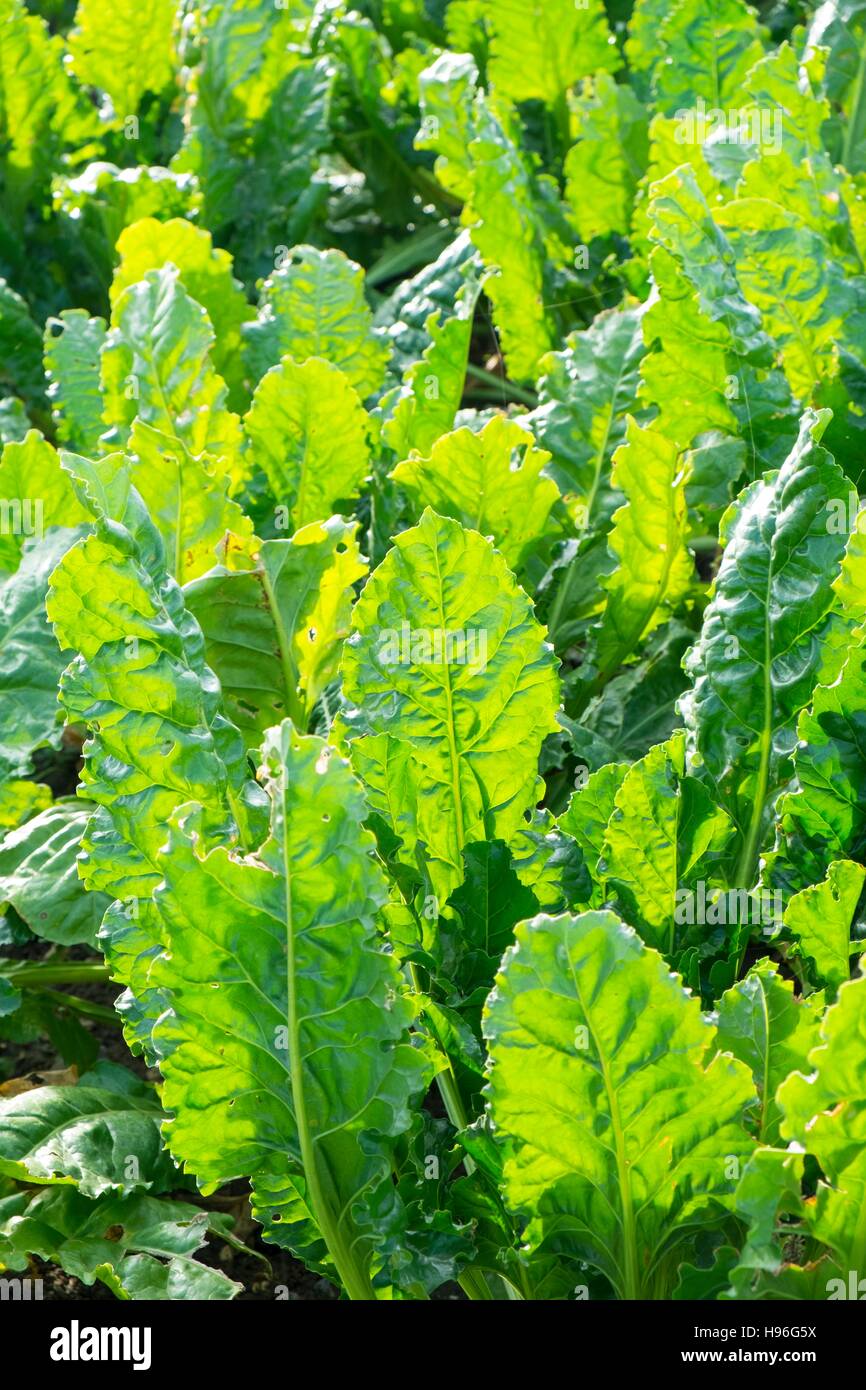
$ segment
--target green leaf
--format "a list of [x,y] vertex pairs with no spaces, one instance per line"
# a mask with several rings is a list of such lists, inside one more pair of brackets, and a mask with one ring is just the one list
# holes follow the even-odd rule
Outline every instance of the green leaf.
[[737,274],[745,293],[761,314],[766,327],[779,344],[784,369],[793,393],[807,401],[816,384],[838,373],[837,343],[843,342],[857,349],[861,342],[866,295],[866,283],[861,276],[855,278],[832,256],[826,254],[824,239],[794,215],[764,197],[742,197],[716,210],[716,219],[732,245],[737,259]]
[[414,457],[399,463],[390,476],[408,492],[416,516],[428,505],[435,511],[489,536],[512,569],[519,569],[527,551],[543,538],[551,508],[560,496],[556,483],[542,472],[550,456],[535,447],[534,435],[502,416],[496,416],[477,432],[464,428],[438,438],[427,457]]
[[219,461],[220,468],[236,486],[244,476],[240,457],[240,421],[226,406],[226,386],[212,366],[211,351],[216,337],[205,310],[188,295],[174,266],[168,263],[127,288],[114,303],[111,327],[101,354],[102,383],[105,401],[104,418],[122,444],[135,418],[182,442],[194,457],[206,452]]
[[686,493],[693,530],[700,535],[712,535],[717,533],[722,518],[737,491],[746,468],[748,451],[746,440],[724,435],[715,430],[704,433],[699,444],[687,451],[683,465],[688,471]]
[[384,878],[372,859],[373,837],[361,827],[368,809],[347,765],[319,739],[299,737],[287,721],[265,738],[262,772],[271,802],[271,835],[253,857],[245,858],[201,843],[197,814],[176,818],[160,863],[166,880],[156,899],[165,934],[166,953],[152,965],[152,982],[165,990],[170,1007],[157,1021],[152,1034],[164,1079],[163,1102],[172,1115],[165,1132],[171,1151],[208,1191],[242,1174],[252,1179],[254,1207],[268,1238],[284,1244],[341,1281],[352,1298],[371,1298],[376,1252],[374,1212],[383,1190],[390,1187],[393,1143],[410,1125],[410,1106],[423,1090],[430,1071],[423,1053],[408,1041],[413,1008],[402,990],[398,966],[376,933],[375,912],[387,896]]
[[[73,1001],[70,1008],[61,991],[34,989],[22,986],[20,990],[14,988],[13,1010],[4,1018],[0,1017],[0,1037],[5,1044],[9,1042],[29,1048],[34,1043],[41,1047],[48,1047],[67,1066],[82,1074],[95,1065],[99,1051],[99,1042],[83,1023],[83,1016],[76,1007],[73,996],[66,996]],[[10,971],[9,977],[0,977],[3,981],[0,991],[5,997],[17,972],[14,965],[4,961],[3,968]],[[25,927],[26,939],[16,938],[14,933],[5,936],[15,944],[25,946],[33,942]]]
[[64,42],[60,35],[50,35],[46,21],[38,14],[29,14],[25,5],[17,0],[5,0],[2,8],[4,40],[0,63],[0,127],[3,152],[0,158],[0,174],[4,189],[4,220],[21,230],[28,208],[37,206],[66,143],[75,147],[99,128],[94,111],[86,112],[87,104],[75,94],[63,64]]
[[554,660],[525,594],[517,586],[504,561],[480,535],[427,509],[416,527],[403,532],[367,584],[353,612],[356,632],[344,648],[342,672],[345,697],[360,707],[351,733],[387,737],[404,745],[406,757],[400,757],[402,787],[396,792],[396,810],[414,822],[417,836],[427,844],[435,890],[444,898],[462,879],[462,850],[475,839],[511,840],[526,810],[540,797],[536,763],[544,735],[554,731],[559,692]]
[[800,141],[798,153],[804,152],[807,157],[798,159],[784,147],[780,150],[765,147],[745,167],[737,191],[742,200],[763,199],[767,192],[768,179],[772,175],[773,203],[794,225],[802,224],[825,245],[827,254],[853,277],[862,271],[862,259],[855,245],[847,206],[842,197],[852,200],[852,195],[830,163],[820,144],[814,149]]
[[684,1263],[679,1266],[679,1282],[671,1296],[673,1300],[696,1301],[711,1301],[717,1299],[728,1287],[732,1270],[738,1259],[738,1251],[730,1245],[722,1245],[714,1253],[713,1265],[709,1266],[698,1266]]
[[289,539],[266,541],[260,548],[255,567],[248,569],[218,567],[185,588],[185,603],[203,629],[208,663],[219,678],[227,712],[251,746],[258,746],[266,729],[290,713],[297,727],[305,729],[317,699],[336,674],[342,642],[349,635],[355,583],[365,575],[367,568],[358,548],[357,524],[334,517],[323,523],[310,523]]
[[663,111],[670,116],[682,108],[694,107],[699,97],[713,108],[736,107],[743,81],[755,62],[763,56],[762,31],[753,9],[741,0],[681,0],[673,6],[650,0],[648,4],[638,3],[633,19],[629,53],[645,66],[651,66],[653,93]]
[[[412,894],[426,877],[439,880],[442,870],[428,862],[428,845],[433,846],[446,835],[451,808],[449,787],[435,785],[417,759],[413,744],[388,733],[366,734],[350,743],[352,768],[363,784],[370,809],[384,822],[389,866],[396,879],[404,877],[410,881]],[[455,863],[448,877],[445,891],[449,893],[462,876]],[[441,892],[431,905],[438,912]],[[335,731],[346,732],[338,722]]]
[[3,707],[3,726],[0,732],[0,763],[22,772],[28,767],[32,749],[45,744],[57,746],[61,732],[57,702],[57,684],[66,659],[58,646],[46,616],[45,606],[49,577],[79,533],[56,528],[50,531],[40,540],[30,540],[25,546],[20,567],[0,588],[0,697]]
[[660,433],[683,449],[710,429],[728,435],[737,431],[737,421],[728,398],[733,377],[729,355],[731,336],[724,322],[713,323],[701,311],[697,298],[677,261],[662,247],[655,247],[649,261],[656,292],[643,320],[647,345],[656,349],[642,360],[640,395],[659,409],[654,425]]
[[782,978],[768,957],[756,963],[747,974],[720,998],[718,1012],[718,1043],[721,1050],[730,1052],[750,1068],[757,1089],[760,1105],[755,1121],[755,1136],[765,1144],[778,1144],[781,1113],[775,1099],[777,1087],[794,1069],[805,1066],[809,1051],[817,1043],[820,1013],[811,1002],[795,995],[793,982]]
[[[818,55],[810,52],[807,63],[802,61],[795,46],[786,40],[756,63],[746,78],[744,89],[750,100],[746,115],[751,118],[754,109],[773,108],[773,123],[781,126],[781,146],[792,161],[808,156],[811,168],[801,170],[806,185],[821,186],[830,174],[830,160],[824,149],[823,130],[831,114],[830,102],[821,90],[826,70]],[[775,139],[752,141],[757,147],[757,159],[752,163],[760,165],[765,157],[778,157]],[[748,165],[743,179],[747,183],[750,178]],[[774,181],[774,192],[778,193],[778,182]],[[811,194],[809,187],[802,191]]]
[[621,58],[608,27],[602,0],[589,0],[577,7],[571,0],[535,0],[532,4],[519,0],[488,0],[485,10],[485,20],[491,32],[488,75],[498,94],[518,102],[537,99],[553,106],[579,78],[600,70],[615,71],[621,66]]
[[602,693],[589,703],[577,724],[564,717],[569,733],[571,747],[586,770],[598,770],[608,763],[641,758],[653,745],[665,742],[680,724],[676,706],[686,684],[681,661],[694,640],[694,633],[682,623],[673,621],[654,631],[643,647],[641,659],[609,682]]
[[614,797],[614,805],[602,844],[599,872],[616,894],[621,916],[640,933],[647,944],[671,956],[677,945],[678,908],[700,879],[709,877],[734,830],[726,813],[714,803],[702,783],[686,775],[685,733],[677,732],[667,744],[659,745],[628,770]]
[[230,405],[241,406],[245,399],[243,365],[241,359],[241,325],[255,316],[242,287],[232,274],[232,258],[225,250],[214,248],[210,232],[180,217],[161,222],[148,216],[125,228],[117,239],[116,250],[119,260],[111,286],[110,296],[112,308],[124,290],[144,278],[147,272],[171,263],[179,270],[180,281],[190,297],[205,308],[214,330],[213,363],[230,388]]
[[[462,219],[488,273],[483,285],[493,307],[496,328],[511,376],[517,380],[533,380],[541,358],[553,345],[550,323],[545,310],[545,270],[547,262],[545,209],[540,206],[531,162],[521,147],[518,124],[511,106],[478,93],[471,99],[478,73],[470,57],[444,53],[419,78],[422,118],[421,146],[438,151],[437,170],[465,202]],[[455,92],[465,94],[458,112],[454,105]]]
[[[861,858],[866,841],[866,813],[861,790],[866,778],[866,720],[863,713],[866,696],[866,646],[859,644],[852,647],[839,676],[829,686],[817,685],[810,706],[801,713],[797,727],[798,744],[794,754],[794,768],[799,786],[782,796],[778,813],[785,846],[783,854],[801,882],[813,882],[823,876],[830,860],[852,856]],[[774,866],[776,873],[784,866]]]
[[827,528],[828,509],[834,499],[848,496],[845,478],[819,443],[825,418],[810,411],[804,415],[799,439],[780,471],[748,486],[727,513],[720,530],[724,551],[700,637],[686,662],[695,687],[681,702],[685,721],[718,801],[732,815],[741,835],[741,851],[733,882],[739,887],[751,888],[766,827],[766,805],[790,770],[797,715],[809,699],[817,673],[820,630],[833,598],[830,585],[841,559],[845,538]]
[[596,868],[601,855],[607,827],[615,808],[617,795],[629,770],[628,763],[610,763],[590,774],[574,792],[567,808],[558,818],[558,826],[577,841],[596,883],[591,901],[592,906],[600,906],[604,897]]
[[440,436],[451,430],[463,397],[476,303],[482,286],[474,262],[470,260],[451,311],[434,310],[426,319],[423,329],[429,340],[420,358],[405,369],[401,385],[386,403],[390,413],[383,426],[383,440],[403,459],[413,452],[428,454]]
[[0,1019],[5,1019],[19,1011],[22,1003],[22,994],[6,978],[0,978]]
[[0,1260],[14,1268],[25,1268],[29,1254],[52,1261],[89,1287],[99,1280],[118,1298],[141,1300],[232,1299],[242,1288],[220,1271],[194,1259],[211,1229],[223,1237],[228,1233],[228,1218],[214,1216],[190,1204],[142,1195],[125,1198],[111,1197],[93,1201],[68,1188],[55,1188],[35,1193],[20,1190],[0,1199]]
[[363,400],[372,395],[382,386],[389,349],[373,328],[372,315],[364,296],[364,274],[361,268],[337,250],[320,251],[310,246],[298,246],[289,254],[262,286],[258,319],[244,327],[247,369],[254,381],[259,381],[268,369],[278,365],[287,354],[300,363],[317,356],[341,371]]
[[138,1191],[164,1192],[180,1185],[178,1172],[162,1144],[161,1129],[164,1114],[154,1085],[143,1082],[117,1064],[103,1062],[73,1085],[36,1087],[12,1098],[0,1100],[0,1173],[25,1183],[73,1185],[84,1197],[96,1198],[111,1192],[126,1196]]
[[0,447],[9,442],[22,442],[31,426],[23,402],[14,396],[0,397]]
[[824,881],[806,888],[793,896],[785,909],[784,922],[798,941],[800,952],[813,963],[819,984],[824,984],[833,991],[850,978],[850,956],[863,948],[863,943],[851,941],[851,927],[866,877],[866,868],[852,861],[838,860],[830,864]]
[[522,883],[512,863],[508,848],[501,841],[469,843],[464,851],[465,880],[449,897],[448,904],[459,916],[459,928],[454,931],[458,959],[456,984],[465,996],[481,985],[489,991],[502,953],[513,941],[514,927],[520,921],[535,915],[539,905],[534,893]]
[[634,74],[651,73],[654,66],[663,56],[658,49],[658,30],[668,8],[663,0],[635,0],[629,27],[629,35],[625,47],[630,69]]
[[133,423],[128,444],[129,456],[111,455],[117,470],[125,469],[130,482],[138,492],[162,538],[169,572],[181,585],[195,579],[213,567],[219,549],[230,533],[236,545],[252,538],[252,524],[239,505],[227,497],[227,481],[217,461],[205,455],[194,458],[182,440],[165,434],[138,418]]
[[49,382],[48,393],[59,441],[77,452],[88,454],[97,452],[99,438],[103,431],[99,362],[107,330],[104,319],[89,316],[83,309],[68,309],[46,322],[44,348],[45,372]]
[[838,597],[839,604],[846,617],[859,626],[866,623],[866,508],[859,509],[859,498],[855,522],[847,543],[845,553],[839,573],[833,583],[833,588]]
[[316,357],[302,363],[285,356],[278,366],[269,369],[259,383],[244,424],[253,461],[263,470],[278,508],[292,531],[329,517],[344,504],[348,512],[369,470],[368,418],[356,391],[340,368]]
[[576,838],[564,832],[548,810],[535,808],[530,821],[519,829],[509,847],[517,876],[521,883],[532,891],[542,911],[553,913],[586,905],[591,901],[593,889],[591,876]]
[[866,131],[864,125],[863,86],[866,76],[866,28],[862,4],[857,0],[840,0],[837,4],[819,6],[810,19],[806,37],[807,49],[812,51],[816,48],[827,48],[825,87],[828,98],[841,110],[844,117],[842,146],[839,157],[846,169],[853,173],[866,169]]
[[67,466],[78,470],[83,494],[89,497],[97,519],[97,533],[70,549],[52,575],[47,609],[61,645],[79,653],[61,680],[61,698],[71,717],[99,730],[99,738],[88,745],[82,779],[88,797],[98,806],[82,845],[82,874],[88,886],[128,898],[149,892],[160,880],[155,861],[172,811],[193,798],[205,808],[205,825],[214,836],[232,838],[251,831],[248,777],[243,742],[220,708],[218,684],[205,663],[201,630],[184,606],[180,589],[165,571],[162,545],[127,477],[111,457],[95,465],[67,455]]
[[862,1026],[866,977],[841,984],[837,1003],[828,1009],[821,1027],[821,1042],[809,1054],[810,1076],[796,1070],[778,1087],[777,1102],[784,1114],[781,1129],[783,1138],[794,1142],[817,1159],[822,1173],[812,1203],[805,1204],[810,1232],[834,1251],[842,1270],[862,1270],[866,1256],[866,1240],[862,1218],[866,1193],[866,1158],[861,1139],[866,1111],[866,1054]]
[[421,127],[415,142],[419,149],[436,150],[435,172],[440,185],[462,201],[468,201],[473,191],[472,167],[469,155],[469,145],[474,133],[474,117],[473,106],[479,75],[476,63],[468,53],[447,51],[440,54],[432,64],[419,74],[419,99],[422,115]]
[[543,374],[539,382],[539,406],[526,419],[542,446],[554,455],[548,469],[559,485],[567,504],[578,503],[577,515],[587,530],[609,517],[615,506],[608,472],[613,454],[625,438],[627,413],[637,410],[638,369],[645,351],[641,329],[642,307],[637,306],[606,311],[596,316],[589,328],[569,335],[562,351],[549,354],[541,363]]
[[48,786],[31,781],[12,778],[3,778],[0,782],[0,830],[6,831],[15,828],[27,820],[45,810],[52,804],[51,790]]
[[485,280],[485,291],[493,307],[495,323],[510,376],[519,381],[535,379],[541,358],[554,346],[545,304],[544,270],[547,258],[528,161],[521,150],[512,113],[489,106],[478,107],[473,137],[468,149],[472,173],[472,193],[463,215],[474,245],[492,274]]
[[75,527],[89,520],[89,515],[76,498],[68,477],[63,471],[57,452],[37,431],[30,429],[22,441],[6,443],[0,459],[0,504],[4,509],[4,523],[0,530],[0,571],[13,572],[17,569],[29,537],[35,542],[40,540],[45,531],[60,527]]
[[[802,1188],[804,1159],[802,1153],[762,1147],[757,1149],[746,1165],[736,1193],[737,1215],[748,1225],[748,1233],[731,1276],[731,1297],[752,1299],[761,1296],[784,1297],[785,1260],[783,1238],[791,1234],[799,1235],[798,1226],[790,1224],[790,1217],[802,1218],[804,1211]],[[801,1291],[793,1297],[809,1297]],[[782,1216],[789,1218],[786,1224],[781,1221]]]
[[718,1222],[732,1203],[731,1158],[744,1160],[753,1146],[741,1122],[754,1090],[746,1067],[719,1053],[707,1064],[715,1033],[661,957],[609,912],[589,912],[577,917],[540,917],[519,926],[487,1005],[484,1027],[491,1053],[490,1107],[497,1135],[505,1151],[504,1192],[509,1206],[529,1219],[525,1237],[530,1250],[590,1264],[604,1274],[618,1298],[669,1297],[670,1252],[697,1227]]
[[41,407],[44,402],[44,382],[42,370],[42,351],[41,334],[23,298],[0,277],[0,387],[3,395],[12,394],[19,395],[29,407]]
[[[389,371],[395,381],[418,361],[434,341],[426,327],[432,316],[444,324],[451,316],[466,314],[476,281],[481,275],[480,259],[472,246],[468,231],[464,229],[449,239],[436,258],[420,268],[409,278],[404,279],[379,303],[374,316],[376,326],[384,330],[392,347]],[[390,268],[386,260],[385,271]]]
[[[711,168],[705,154],[702,138],[703,132],[680,118],[668,118],[658,112],[650,119],[649,130],[650,150],[648,168],[639,185],[633,209],[630,243],[636,253],[647,256],[656,242],[653,212],[655,185],[676,171],[687,177],[692,177],[706,200],[713,205],[723,193],[721,181]],[[636,293],[645,293],[645,272],[636,281]]]
[[760,314],[740,286],[731,249],[716,223],[721,212],[711,213],[710,201],[694,171],[685,165],[653,184],[650,206],[654,238],[678,261],[698,296],[697,303],[702,315],[714,323],[723,325],[731,345],[741,356],[767,362],[771,345],[762,327]]
[[76,26],[69,39],[72,69],[82,84],[100,89],[110,95],[116,116],[121,120],[137,112],[145,92],[160,94],[171,83],[174,73],[174,57],[172,37],[176,9],[171,0],[117,0],[108,7],[100,0],[79,0],[76,12]]
[[595,77],[587,79],[576,107],[576,142],[568,152],[564,168],[566,179],[565,197],[571,208],[580,235],[587,245],[593,238],[614,234],[627,235],[630,229],[632,208],[638,183],[646,168],[649,153],[647,112],[629,86],[617,83],[609,72],[599,71]]
[[[475,1077],[484,1077],[485,1057],[483,1048],[463,1014],[457,1010],[425,998],[423,1002],[424,1014],[438,1045],[450,1060],[452,1066],[461,1068]],[[480,1014],[480,1001],[475,1007],[474,1012]]]
[[201,200],[194,177],[187,173],[178,173],[158,165],[123,167],[101,160],[89,164],[76,176],[57,175],[52,183],[61,231],[81,246],[89,267],[104,295],[108,295],[116,262],[116,244],[122,229],[142,218],[153,217],[161,222],[178,216],[198,216]]
[[[563,656],[583,647],[592,628],[597,623],[604,604],[604,581],[614,570],[616,561],[607,544],[606,523],[602,521],[598,529],[566,541],[538,585],[539,601],[552,595],[544,613],[554,648]],[[566,692],[586,678],[587,670],[567,669]],[[610,488],[605,488],[603,505],[615,506],[616,496]],[[582,504],[577,504],[575,509],[579,517]]]
[[194,174],[203,192],[203,221],[221,245],[234,246],[237,266],[250,287],[259,276],[267,275],[292,244],[303,239],[328,196],[329,185],[319,168],[334,143],[330,123],[335,66],[330,56],[308,57],[310,44],[319,45],[319,35],[306,36],[309,13],[294,6],[284,10],[268,0],[245,0],[244,5],[210,5],[198,16],[195,79],[188,91],[184,113],[184,142],[172,161],[173,169]]
[[776,348],[761,325],[760,315],[744,294],[736,275],[734,251],[714,222],[709,205],[717,201],[696,168],[683,165],[652,184],[647,221],[650,239],[656,243],[649,261],[657,292],[643,322],[648,345],[657,340],[657,350],[643,361],[641,395],[659,406],[658,428],[683,447],[703,438],[710,429],[743,436],[754,472],[781,461],[779,435],[783,434],[786,451],[793,425],[790,392],[783,375],[774,367]]
[[78,874],[76,858],[91,808],[74,800],[57,801],[15,830],[10,831],[0,843],[0,902],[10,903],[37,937],[66,946],[82,943],[94,944],[97,930],[110,901],[103,893],[86,893]]
[[624,492],[627,502],[615,512],[608,542],[618,564],[603,583],[608,595],[601,622],[594,637],[593,654],[587,677],[587,692],[596,693],[655,625],[688,594],[694,580],[694,564],[686,546],[687,513],[683,473],[677,447],[651,427],[641,427],[630,417],[624,443],[614,457],[613,484]]

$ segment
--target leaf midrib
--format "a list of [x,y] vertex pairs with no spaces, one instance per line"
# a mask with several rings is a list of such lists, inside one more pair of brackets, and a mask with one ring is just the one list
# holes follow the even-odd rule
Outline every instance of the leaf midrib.
[[279,789],[283,826],[280,845],[285,891],[287,1015],[290,1081],[299,1143],[305,1178],[308,1184],[311,1210],[322,1233],[341,1279],[352,1300],[375,1300],[375,1295],[366,1272],[358,1266],[344,1240],[339,1214],[334,1212],[326,1194],[318,1164],[318,1155],[307,1109],[304,1069],[300,1049],[300,1020],[297,1002],[292,868],[289,846],[288,770],[284,762],[280,771]]
[[[460,767],[454,723],[453,694],[451,682],[450,668],[446,660],[444,664],[444,677],[443,688],[446,699],[446,729],[448,741],[452,796],[454,800],[458,848],[458,853],[462,852],[465,842],[465,832],[460,783]],[[441,632],[446,632],[443,584],[438,547],[432,547],[435,564],[438,595],[437,602]]]
[[609,1070],[608,1064],[592,1021],[590,1010],[584,1000],[573,960],[569,957],[569,964],[576,996],[584,1017],[598,1057],[609,1108],[614,1139],[618,1182],[622,1205],[622,1221],[625,1267],[624,1297],[628,1300],[637,1300],[640,1291],[636,1226],[628,1160],[626,1152],[625,1136],[615,1088]]

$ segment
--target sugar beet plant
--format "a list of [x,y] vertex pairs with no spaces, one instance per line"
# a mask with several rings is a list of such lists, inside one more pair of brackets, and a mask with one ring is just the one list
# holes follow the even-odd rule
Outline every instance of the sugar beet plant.
[[240,1286],[202,1246],[246,1247],[257,1231],[353,1299],[423,1299],[456,1282],[470,1299],[858,1298],[866,1272],[866,977],[861,972],[866,836],[866,309],[866,8],[857,0],[751,9],[739,0],[584,0],[378,0],[365,4],[208,0],[0,2],[0,430],[0,692],[1,902],[0,1264],[24,1276],[37,1257],[126,1298],[233,1298]]

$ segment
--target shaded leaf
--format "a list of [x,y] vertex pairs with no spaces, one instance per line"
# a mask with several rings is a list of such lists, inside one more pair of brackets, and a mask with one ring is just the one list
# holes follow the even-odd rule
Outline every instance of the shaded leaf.
[[50,318],[46,323],[44,356],[49,398],[60,442],[77,452],[88,454],[98,451],[98,441],[103,429],[99,363],[107,329],[104,319],[89,316],[84,309],[63,310],[57,318]]
[[750,1068],[758,1091],[759,1109],[755,1117],[755,1136],[765,1144],[778,1144],[781,1113],[775,1099],[777,1087],[794,1069],[805,1066],[808,1053],[817,1042],[821,1013],[810,1001],[795,996],[793,982],[783,979],[767,957],[755,964],[748,973],[720,998],[718,1012],[718,1043],[721,1050],[730,1052]]
[[85,1197],[96,1198],[111,1192],[127,1196],[137,1191],[164,1192],[180,1185],[178,1172],[162,1145],[161,1126],[164,1116],[155,1087],[141,1081],[116,1063],[102,1062],[73,1085],[44,1085],[0,1103],[0,1173],[26,1183],[72,1185]]
[[298,728],[306,728],[315,702],[336,673],[342,642],[349,634],[355,582],[364,576],[367,567],[358,549],[357,524],[334,517],[323,523],[310,523],[291,538],[262,543],[254,568],[216,568],[185,588],[185,603],[202,627],[208,662],[219,678],[226,709],[251,746],[257,746],[264,731],[290,713]]
[[63,799],[49,806],[16,830],[10,831],[0,843],[0,901],[9,903],[37,937],[67,946],[83,942],[94,945],[96,933],[110,899],[101,893],[86,893],[77,871],[77,855],[91,808],[73,799]]
[[11,1268],[26,1268],[29,1254],[53,1261],[90,1288],[99,1279],[116,1297],[139,1300],[232,1299],[242,1288],[221,1272],[194,1259],[211,1228],[224,1236],[229,1222],[190,1204],[142,1195],[91,1200],[68,1188],[54,1188],[35,1194],[22,1190],[0,1198],[0,1259]]

